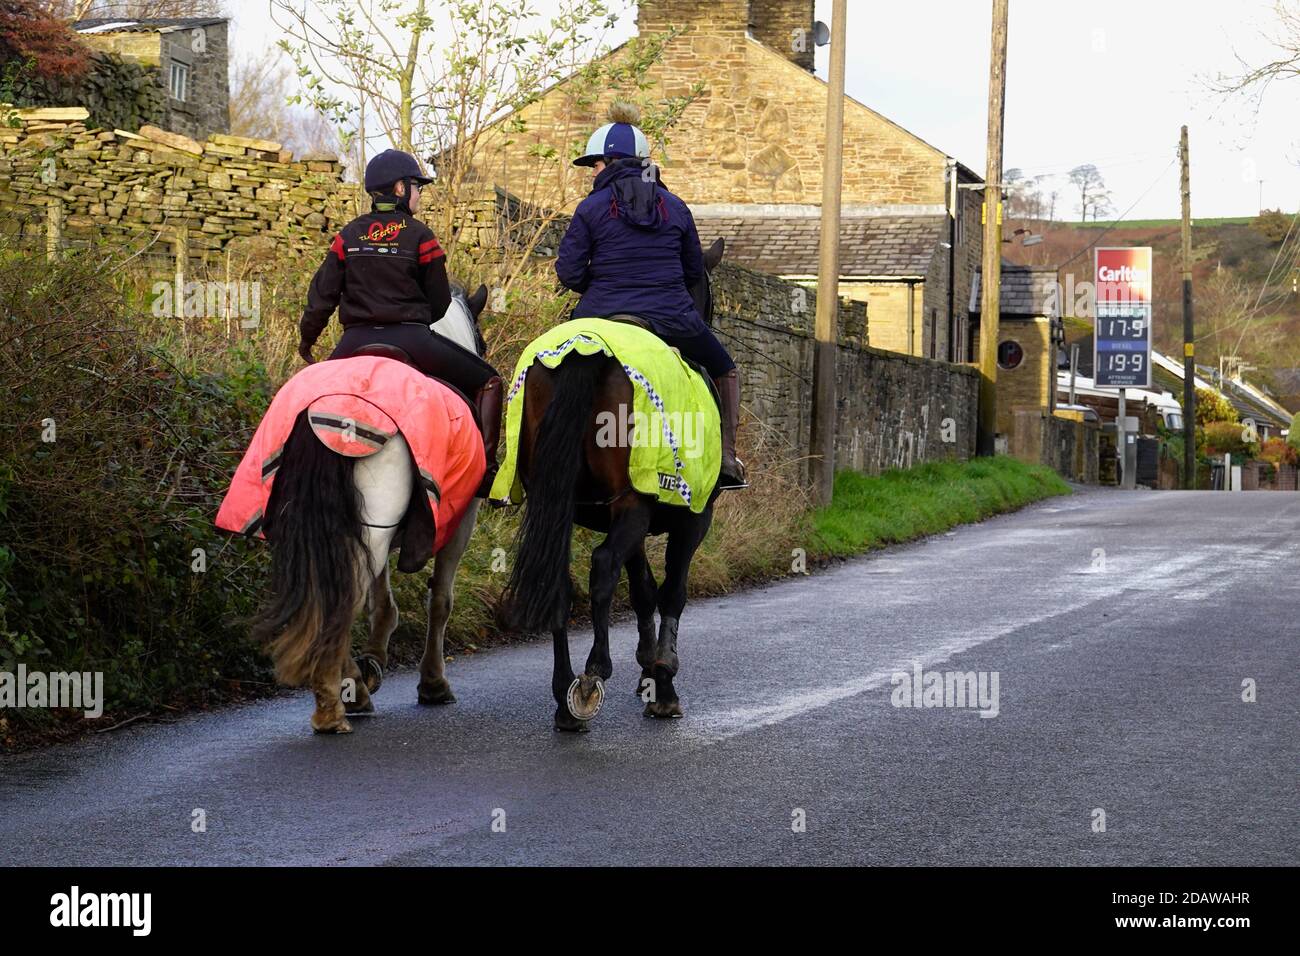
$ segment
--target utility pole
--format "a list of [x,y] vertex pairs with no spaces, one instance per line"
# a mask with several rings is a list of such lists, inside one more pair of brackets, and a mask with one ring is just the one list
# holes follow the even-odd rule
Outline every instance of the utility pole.
[[843,133],[847,0],[834,0],[832,15],[832,33],[828,82],[817,307],[815,323],[816,346],[813,377],[814,397],[811,434],[811,458],[814,504],[829,505],[833,496],[835,443],[837,330],[843,145]]
[[994,453],[997,422],[996,389],[998,337],[1000,313],[1001,241],[1001,181],[1002,177],[1009,0],[993,0],[992,42],[988,107],[988,136],[985,191],[980,332],[980,368],[978,454],[988,456]]
[[1184,369],[1183,421],[1184,429],[1184,489],[1191,490],[1195,488],[1196,474],[1195,421],[1196,414],[1192,264],[1189,143],[1188,127],[1184,125],[1181,129],[1180,151],[1181,174],[1182,301],[1183,309]]

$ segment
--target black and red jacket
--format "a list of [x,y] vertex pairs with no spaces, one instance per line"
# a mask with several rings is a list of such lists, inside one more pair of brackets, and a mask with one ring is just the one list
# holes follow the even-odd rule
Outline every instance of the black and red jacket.
[[300,327],[301,339],[308,345],[314,344],[337,308],[342,325],[382,325],[409,322],[429,324],[442,317],[452,301],[444,253],[431,230],[398,205],[397,197],[381,197],[369,213],[354,220],[341,229],[310,285]]

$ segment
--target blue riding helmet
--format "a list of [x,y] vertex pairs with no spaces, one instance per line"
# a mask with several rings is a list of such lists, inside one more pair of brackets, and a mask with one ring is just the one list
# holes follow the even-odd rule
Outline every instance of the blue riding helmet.
[[630,158],[646,159],[650,156],[648,139],[637,124],[640,119],[639,109],[630,104],[617,102],[611,105],[609,116],[610,122],[596,130],[589,138],[585,154],[572,162],[574,166],[593,166],[596,162],[609,159]]

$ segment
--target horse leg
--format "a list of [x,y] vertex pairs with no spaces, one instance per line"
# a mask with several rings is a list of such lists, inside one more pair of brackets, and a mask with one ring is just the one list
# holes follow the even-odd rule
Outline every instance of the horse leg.
[[362,681],[367,698],[378,690],[382,683],[387,661],[389,641],[398,624],[399,612],[392,592],[389,568],[386,561],[382,571],[370,585],[368,601],[369,637],[361,655],[353,661],[345,676],[351,676]]
[[554,721],[555,729],[559,731],[582,733],[588,732],[588,721],[577,718],[570,711],[567,701],[570,688],[576,683],[571,665],[567,628],[567,624],[552,629],[554,661],[553,665],[552,692],[557,705]]
[[434,571],[429,583],[427,606],[428,620],[425,651],[420,663],[420,680],[417,691],[419,703],[423,705],[437,705],[454,703],[456,699],[445,676],[444,640],[446,628],[453,606],[454,585],[456,573],[474,531],[480,500],[475,498],[469,505],[456,532],[435,558]]
[[657,597],[657,585],[642,542],[641,546],[635,549],[626,564],[631,602],[637,615],[638,641],[636,652],[636,661],[640,666],[641,672],[635,694],[642,698],[653,684],[653,670],[656,642],[656,627],[655,616]]
[[374,707],[368,685],[368,676],[363,673],[358,661],[349,654],[345,654],[342,667],[341,695],[345,713],[351,716],[374,714]]
[[[346,662],[355,665],[351,660],[349,644],[346,638],[337,641],[338,652],[321,661],[312,673],[311,684],[315,701],[315,711],[311,719],[312,730],[321,734],[346,734],[352,732],[352,727],[347,718],[343,695],[343,678]],[[347,623],[341,626],[350,630],[352,620],[358,608],[354,608],[354,613],[348,617]]]
[[591,720],[600,709],[604,695],[603,682],[609,679],[613,670],[609,650],[609,620],[611,604],[625,565],[632,552],[642,547],[650,524],[650,509],[640,496],[629,495],[612,505],[610,529],[604,541],[593,551],[590,572],[590,587],[594,641],[582,676],[567,694],[567,704],[573,716],[583,720]]
[[691,560],[707,532],[712,520],[712,504],[701,515],[686,515],[669,533],[666,553],[665,578],[658,595],[658,607],[660,614],[660,628],[653,661],[653,673],[655,680],[655,697],[646,704],[644,714],[651,717],[671,718],[684,716],[673,682],[679,667],[677,644],[679,620],[686,602],[687,584]]

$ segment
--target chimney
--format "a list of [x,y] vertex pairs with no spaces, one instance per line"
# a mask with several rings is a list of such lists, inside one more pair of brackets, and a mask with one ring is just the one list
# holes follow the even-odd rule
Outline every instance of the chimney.
[[743,37],[749,26],[749,0],[641,0],[638,4],[637,21],[638,32],[641,36],[664,32],[673,27],[689,29],[694,32],[718,35],[730,34]]
[[815,49],[812,34],[814,19],[814,0],[749,0],[749,22],[754,38],[766,46],[807,71],[813,72]]

